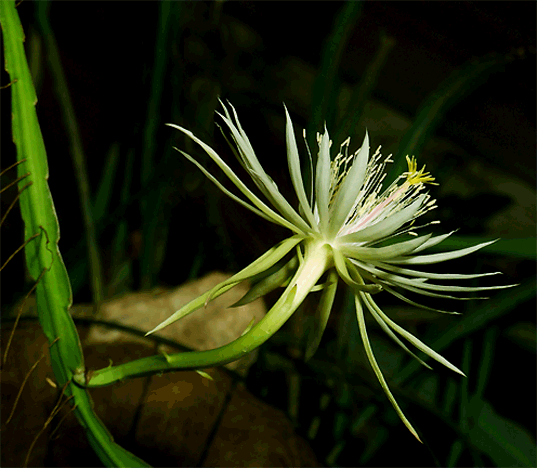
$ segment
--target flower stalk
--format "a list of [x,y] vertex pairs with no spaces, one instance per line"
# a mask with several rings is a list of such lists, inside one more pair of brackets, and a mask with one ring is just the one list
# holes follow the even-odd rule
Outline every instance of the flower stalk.
[[170,355],[153,356],[124,364],[92,372],[88,382],[83,382],[81,374],[76,380],[80,383],[93,387],[105,386],[127,377],[132,378],[155,373],[171,371],[179,369],[200,369],[222,365],[235,361],[257,348],[275,333],[289,318],[316,284],[324,273],[331,265],[331,248],[319,240],[306,242],[304,246],[305,250],[302,262],[288,286],[275,304],[261,320],[247,332],[232,342],[222,347],[212,350],[181,353]]

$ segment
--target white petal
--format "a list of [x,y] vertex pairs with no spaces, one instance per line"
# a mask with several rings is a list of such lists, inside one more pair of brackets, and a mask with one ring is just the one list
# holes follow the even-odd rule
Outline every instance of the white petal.
[[453,296],[445,294],[434,293],[424,289],[417,286],[419,285],[411,285],[402,282],[397,279],[388,280],[380,279],[379,277],[379,283],[383,285],[385,281],[393,286],[397,286],[404,289],[426,296],[444,298],[458,300],[468,300],[489,299],[486,297],[465,297]]
[[467,292],[488,290],[503,289],[515,286],[516,285],[487,286],[477,287],[468,286],[470,287],[447,285],[437,285],[426,282],[427,278],[408,278],[392,273],[388,273],[378,269],[363,262],[361,262],[351,259],[351,261],[361,268],[371,273],[388,282],[393,282],[401,284],[413,286],[418,288],[439,291]]
[[393,329],[412,343],[412,344],[423,352],[437,361],[460,375],[464,376],[466,375],[446,359],[435,351],[430,348],[413,335],[390,319],[377,305],[370,296],[365,293],[360,293],[361,297],[372,307],[373,307],[383,320]]
[[383,289],[384,289],[391,294],[403,301],[411,305],[419,308],[436,312],[454,315],[462,315],[458,312],[452,311],[446,311],[434,308],[420,304],[407,298],[390,287],[386,285],[383,285]]
[[385,219],[377,223],[353,233],[341,237],[340,241],[344,243],[365,242],[369,242],[387,237],[396,231],[405,224],[413,219],[423,202],[425,195],[422,195],[408,206]]
[[431,366],[430,366],[421,359],[414,353],[402,342],[382,319],[372,307],[366,301],[366,306],[368,307],[369,311],[373,317],[386,334],[387,334],[406,352],[413,357],[424,366],[431,370],[432,370]]
[[[286,227],[296,233],[300,234],[304,232],[286,219],[277,214],[258,198],[239,178],[233,171],[210,146],[206,144],[198,138],[191,132],[175,124],[167,124],[167,125],[180,131],[189,137],[194,141],[200,145],[211,158],[220,168],[236,187],[251,201],[253,205],[261,211],[274,222]],[[194,163],[194,158],[190,157],[188,158]],[[214,176],[211,180],[216,183]],[[201,166],[196,163],[195,164],[201,169]],[[186,156],[186,153],[179,151],[184,155]]]
[[369,139],[367,130],[365,136],[362,146],[355,157],[352,165],[342,182],[333,204],[333,212],[330,220],[329,233],[330,236],[335,236],[342,226],[354,205],[357,197],[362,187],[364,181],[369,155]]
[[311,227],[314,228],[316,224],[311,207],[307,199],[303,183],[300,160],[296,140],[292,122],[286,107],[284,106],[286,117],[286,137],[288,160],[289,170],[294,188],[301,208]]
[[501,274],[501,272],[494,272],[478,274],[460,274],[438,273],[426,272],[403,268],[398,267],[390,264],[379,262],[373,262],[371,263],[380,268],[409,276],[419,277],[431,279],[452,280],[466,280]]
[[375,359],[371,345],[368,338],[363,310],[360,298],[355,295],[355,300],[359,329],[360,333],[368,359],[377,378],[386,395],[397,413],[405,425],[417,439],[421,442],[421,440],[413,427],[407,419],[393,396]]
[[[261,201],[258,202],[263,205],[263,212],[238,197],[221,184],[213,175],[191,156],[178,148],[173,147],[186,158],[200,169],[206,177],[210,180],[225,194],[235,201],[264,219],[275,223],[285,227],[289,227],[289,223],[283,218],[272,210]],[[281,222],[285,220],[285,224]],[[269,211],[271,214],[267,214]]]
[[397,258],[384,261],[389,263],[400,264],[431,264],[458,258],[472,253],[497,241],[497,240],[486,242],[475,246],[448,252],[427,255]]
[[329,213],[328,209],[330,188],[331,173],[330,162],[330,148],[329,135],[325,126],[325,131],[321,138],[321,142],[319,146],[319,153],[317,162],[315,184],[316,207],[318,208],[321,231],[326,233],[329,220]]
[[419,252],[424,250],[430,247],[436,246],[437,245],[444,241],[447,237],[451,236],[454,233],[458,231],[456,230],[455,230],[448,233],[441,235],[432,237],[424,244],[418,248],[417,248],[415,252]]
[[292,207],[279,191],[273,180],[268,176],[259,162],[251,145],[239,122],[234,108],[231,105],[238,128],[231,119],[226,108],[224,107],[226,115],[220,115],[232,133],[233,138],[238,147],[242,159],[245,166],[258,187],[280,213],[283,216],[305,232],[311,231],[309,227],[296,211]]
[[[371,293],[376,293],[381,291],[381,286],[377,284],[371,284],[365,285],[361,278],[356,278],[361,282],[359,283],[352,278],[347,268],[345,257],[341,253],[334,249],[333,253],[334,263],[337,271],[340,277],[352,288],[358,291],[365,291]],[[349,266],[353,266],[350,263]]]
[[350,244],[338,244],[338,248],[345,256],[367,261],[372,260],[378,260],[391,261],[390,259],[399,257],[410,253],[429,239],[431,235],[430,234],[384,247],[363,247]]

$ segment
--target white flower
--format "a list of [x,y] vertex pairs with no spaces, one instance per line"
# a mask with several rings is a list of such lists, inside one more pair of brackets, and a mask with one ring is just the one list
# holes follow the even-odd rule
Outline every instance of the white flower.
[[[354,292],[359,328],[367,356],[380,383],[400,418],[418,440],[418,435],[404,415],[390,391],[373,354],[365,325],[364,306],[392,339],[425,366],[431,368],[407,348],[397,335],[402,336],[424,353],[463,376],[460,370],[388,317],[376,304],[372,295],[384,290],[410,304],[432,310],[405,297],[400,290],[441,298],[466,299],[445,293],[498,289],[509,286],[470,287],[436,284],[429,280],[462,280],[497,274],[491,273],[469,275],[427,272],[413,269],[420,266],[458,258],[476,251],[494,241],[459,250],[442,253],[422,254],[424,250],[440,243],[452,233],[434,237],[430,234],[418,235],[412,231],[414,220],[435,207],[435,202],[425,190],[425,184],[435,181],[423,168],[418,171],[415,159],[407,157],[408,170],[386,189],[382,189],[386,163],[391,162],[377,151],[369,158],[369,140],[367,132],[361,149],[349,155],[350,139],[345,140],[335,158],[331,159],[331,144],[327,130],[317,138],[319,147],[313,187],[308,198],[302,177],[300,160],[292,123],[286,108],[286,136],[289,171],[299,204],[298,211],[284,198],[271,178],[264,171],[231,105],[231,112],[224,106],[224,115],[219,114],[229,129],[235,146],[230,145],[239,161],[272,207],[266,204],[247,187],[213,149],[183,127],[170,124],[200,145],[247,200],[232,193],[191,156],[178,149],[228,196],[265,219],[289,229],[294,234],[270,250],[243,270],[182,308],[148,334],[154,332],[187,315],[244,280],[265,272],[294,250],[295,254],[277,273],[267,274],[237,305],[244,304],[282,285],[286,286],[280,298],[263,319],[230,344],[216,350],[194,353],[176,365],[207,367],[235,360],[260,345],[277,331],[324,277],[315,330],[309,340],[305,358],[311,357],[319,345],[334,299],[340,277]],[[417,237],[393,242],[405,234]]]

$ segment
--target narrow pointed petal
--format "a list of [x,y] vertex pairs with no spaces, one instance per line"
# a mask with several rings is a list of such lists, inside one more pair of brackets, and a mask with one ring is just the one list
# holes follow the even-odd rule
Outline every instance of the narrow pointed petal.
[[371,296],[364,293],[360,293],[361,298],[369,304],[390,327],[413,344],[417,348],[429,356],[458,374],[467,377],[464,373],[442,356],[430,348],[413,335],[390,319],[377,305],[374,301]]
[[391,260],[384,260],[388,263],[413,265],[420,264],[431,264],[458,258],[472,253],[497,241],[497,240],[482,243],[475,246],[453,251],[441,253],[426,255],[406,257],[395,258]]
[[459,274],[437,273],[418,271],[411,269],[401,268],[390,264],[379,262],[370,262],[374,265],[382,269],[388,270],[398,274],[402,274],[406,275],[431,279],[452,280],[466,280],[501,274],[501,272],[493,272],[477,274]]
[[308,157],[307,161],[308,165],[309,183],[309,201],[310,206],[314,206],[314,180],[313,161],[311,153],[307,139],[305,131],[304,131],[303,135],[305,147],[306,147]]
[[379,278],[379,283],[383,285],[388,284],[408,290],[418,294],[433,297],[457,300],[478,300],[489,299],[486,297],[463,297],[455,296],[444,294],[434,293],[424,289],[417,287],[417,285],[413,286],[394,278],[390,281]]
[[302,177],[301,165],[294,131],[292,122],[287,109],[284,104],[286,116],[286,137],[288,160],[289,170],[294,188],[302,211],[311,227],[314,228],[316,224],[311,207],[307,199]]
[[[224,186],[206,169],[197,161],[187,153],[175,147],[174,148],[179,152],[188,160],[198,167],[208,179],[212,182],[225,194],[236,202],[240,204],[262,218],[288,228],[290,223],[259,200],[259,204],[263,206],[263,211],[260,210],[249,204],[232,193]],[[267,213],[271,212],[270,217]]]
[[467,292],[489,290],[510,288],[515,285],[486,286],[480,287],[469,287],[445,285],[437,285],[426,282],[427,278],[409,278],[398,275],[394,273],[387,273],[363,262],[360,262],[353,259],[351,261],[361,268],[369,272],[387,282],[403,284],[423,289],[438,291],[444,291]]
[[437,245],[444,241],[446,238],[458,231],[454,230],[450,232],[442,235],[436,236],[431,237],[428,241],[421,246],[415,250],[416,253]]
[[399,417],[412,434],[414,435],[419,442],[422,442],[417,433],[406,417],[392,394],[376,361],[367,333],[363,309],[360,298],[356,294],[355,300],[357,316],[360,334],[363,342],[367,357],[378,380],[387,397],[391,403]]
[[432,367],[427,364],[408,348],[395,334],[390,328],[382,319],[377,313],[374,308],[371,307],[368,302],[365,302],[366,306],[373,317],[386,334],[395,342],[406,352],[415,359],[421,364],[432,371]]
[[248,139],[239,122],[234,108],[231,105],[235,117],[236,127],[226,108],[226,116],[219,114],[229,128],[236,143],[245,166],[254,181],[258,187],[280,213],[285,218],[306,232],[310,230],[306,223],[283,196],[279,191],[273,180],[267,175],[259,161]]
[[410,205],[396,213],[381,221],[365,228],[361,230],[341,237],[339,242],[346,243],[369,242],[387,237],[395,232],[405,224],[413,219],[415,215],[421,206],[426,196],[422,195]]
[[516,286],[516,285],[485,286],[479,287],[469,287],[445,285],[438,285],[406,278],[396,275],[391,278],[386,276],[387,281],[394,281],[400,284],[404,284],[415,287],[419,289],[422,289],[434,291],[442,291],[465,292],[484,291],[489,290],[504,289]]
[[381,291],[382,287],[377,284],[365,285],[362,281],[359,283],[352,278],[348,270],[345,262],[345,258],[338,250],[334,250],[333,253],[334,263],[337,271],[339,275],[349,286],[357,291],[363,291],[373,293],[377,293]]
[[[191,132],[175,124],[167,124],[167,125],[180,131],[200,145],[211,158],[220,168],[235,186],[251,201],[254,206],[260,210],[274,222],[282,225],[297,233],[303,233],[300,229],[288,220],[283,218],[272,210],[255,195],[248,188],[236,175],[233,171],[210,146],[206,144],[198,138]],[[193,157],[189,157],[189,161],[193,161]],[[210,179],[214,182],[214,177]],[[184,155],[187,153],[180,152]]]
[[355,203],[364,181],[369,155],[369,139],[367,130],[365,136],[362,146],[355,157],[351,167],[340,187],[333,204],[333,210],[330,222],[330,228],[329,235],[334,237],[343,225]]
[[411,253],[430,238],[430,234],[406,241],[383,247],[364,247],[351,244],[340,244],[339,249],[343,254],[349,257],[367,261],[372,260],[383,260],[392,263],[391,258],[400,258],[398,257]]
[[319,151],[316,170],[315,187],[316,205],[319,215],[321,232],[327,232],[329,220],[329,201],[331,174],[330,161],[330,145],[328,132],[325,126],[325,131],[322,136]]
[[314,323],[314,328],[312,332],[308,337],[308,342],[306,346],[305,357],[306,361],[310,359],[315,353],[321,341],[334,301],[337,288],[338,278],[336,270],[331,269],[328,275],[327,282],[323,290],[316,313]]
[[425,310],[429,310],[435,312],[453,315],[461,315],[461,313],[454,311],[447,311],[438,309],[423,305],[409,299],[403,295],[399,293],[387,285],[386,284],[382,287],[389,293],[403,301],[411,305]]

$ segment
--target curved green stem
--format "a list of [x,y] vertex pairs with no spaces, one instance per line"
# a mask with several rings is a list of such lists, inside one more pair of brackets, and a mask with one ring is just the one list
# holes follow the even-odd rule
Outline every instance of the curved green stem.
[[287,320],[302,302],[321,277],[326,270],[332,266],[332,251],[329,245],[320,240],[305,241],[305,251],[303,260],[294,277],[282,295],[264,318],[260,321],[247,333],[228,344],[212,350],[152,356],[116,366],[111,366],[88,374],[87,379],[82,369],[75,375],[74,379],[77,384],[88,387],[96,387],[105,386],[124,379],[171,371],[212,367],[222,365],[236,360],[260,346],[278,330]]

